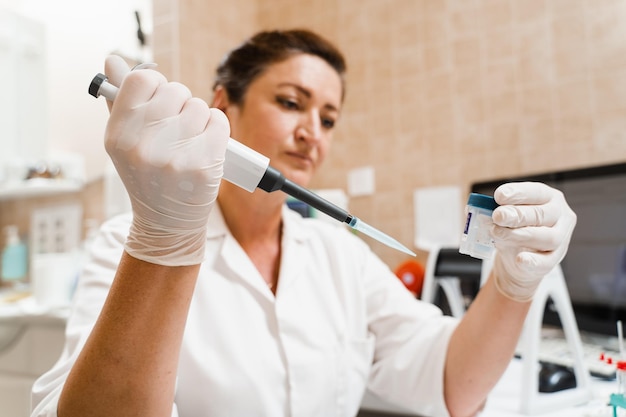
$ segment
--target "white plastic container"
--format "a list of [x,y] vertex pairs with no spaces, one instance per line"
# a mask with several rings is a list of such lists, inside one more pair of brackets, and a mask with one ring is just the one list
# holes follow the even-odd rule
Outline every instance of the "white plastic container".
[[460,242],[459,252],[480,259],[491,259],[495,248],[495,243],[490,234],[490,229],[493,224],[492,217],[493,210],[499,206],[492,197],[475,193],[471,193],[468,199],[466,224]]
[[35,254],[32,258],[32,276],[31,283],[34,298],[38,306],[45,308],[57,308],[66,307],[70,304],[74,281],[75,281],[80,258],[77,251],[62,253],[45,253]]

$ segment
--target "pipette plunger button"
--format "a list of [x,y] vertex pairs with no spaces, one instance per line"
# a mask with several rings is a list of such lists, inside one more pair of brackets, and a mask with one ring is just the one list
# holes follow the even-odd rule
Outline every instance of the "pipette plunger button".
[[102,74],[103,73],[98,73],[92,80],[92,81],[89,86],[88,90],[90,95],[95,96],[93,97],[98,98],[100,94],[99,90],[102,85],[107,79],[106,75]]

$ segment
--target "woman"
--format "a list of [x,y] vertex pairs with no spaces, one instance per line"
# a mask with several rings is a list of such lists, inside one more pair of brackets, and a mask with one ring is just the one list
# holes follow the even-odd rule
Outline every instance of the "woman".
[[355,416],[366,386],[385,399],[426,416],[475,416],[510,360],[534,291],[542,277],[563,258],[576,219],[560,193],[542,184],[507,184],[495,192],[501,207],[494,212],[494,235],[499,249],[492,274],[461,322],[443,315],[434,306],[415,300],[388,268],[358,239],[340,226],[301,217],[287,209],[283,193],[248,192],[220,179],[229,129],[233,137],[269,157],[275,167],[292,180],[305,187],[326,156],[341,109],[344,92],[345,61],[333,45],[312,32],[295,30],[261,32],[230,53],[218,69],[212,110],[186,89],[152,70],[130,71],[118,57],[107,58],[105,71],[113,84],[121,86],[105,133],[105,145],[131,197],[133,213],[105,223],[76,291],[73,311],[67,327],[67,345],[59,362],[34,385],[34,416],[133,415],[168,416]]

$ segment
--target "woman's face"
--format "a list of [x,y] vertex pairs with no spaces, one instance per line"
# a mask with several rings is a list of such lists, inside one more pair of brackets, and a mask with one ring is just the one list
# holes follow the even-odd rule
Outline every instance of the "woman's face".
[[340,111],[342,96],[342,84],[338,73],[321,58],[306,54],[299,54],[270,66],[250,84],[242,106],[229,105],[226,110],[231,124],[231,136],[269,158],[271,165],[292,181],[304,186],[308,184],[313,174],[325,158]]

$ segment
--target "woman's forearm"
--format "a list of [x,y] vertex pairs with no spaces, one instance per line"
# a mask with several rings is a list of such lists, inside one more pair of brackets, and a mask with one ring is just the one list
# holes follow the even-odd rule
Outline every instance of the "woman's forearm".
[[444,393],[451,416],[456,417],[473,416],[480,410],[488,394],[495,385],[511,361],[531,302],[522,303],[511,300],[500,293],[493,283],[493,277],[490,277],[481,290],[451,337],[447,355],[444,380]]
[[160,416],[170,416],[173,402],[179,353],[189,306],[199,271],[199,265],[179,267],[160,266],[138,260],[124,253],[107,299],[92,332],[69,375],[59,400],[58,413],[60,417],[83,416],[135,416],[139,415]]

